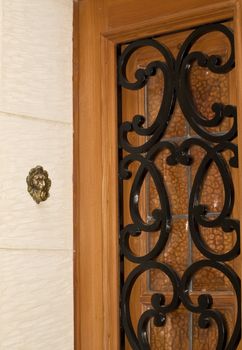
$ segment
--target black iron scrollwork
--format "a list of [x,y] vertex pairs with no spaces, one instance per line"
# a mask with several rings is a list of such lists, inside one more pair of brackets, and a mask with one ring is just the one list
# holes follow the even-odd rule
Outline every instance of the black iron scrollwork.
[[[141,115],[135,115],[132,121],[126,121],[119,126],[119,147],[125,151],[125,156],[120,158],[119,175],[122,182],[132,177],[129,167],[132,162],[138,164],[138,169],[133,176],[129,205],[132,222],[120,230],[120,243],[121,255],[138,265],[129,275],[122,286],[121,299],[122,323],[129,342],[134,350],[146,350],[150,349],[147,329],[149,321],[153,318],[155,327],[163,327],[166,321],[166,314],[176,310],[181,302],[190,312],[199,314],[198,325],[202,328],[208,328],[212,320],[216,323],[218,333],[217,350],[235,350],[240,340],[241,312],[240,280],[236,273],[227,263],[239,256],[240,238],[240,226],[239,221],[231,217],[234,205],[234,188],[230,167],[238,168],[238,152],[237,145],[231,142],[237,135],[237,116],[236,107],[232,105],[225,105],[216,100],[211,107],[215,117],[209,119],[198,110],[193,98],[189,80],[192,65],[195,61],[200,67],[206,67],[212,72],[218,74],[226,74],[234,68],[234,40],[232,31],[223,24],[216,23],[199,27],[192,32],[184,42],[180,49],[176,59],[166,46],[153,39],[138,40],[128,45],[119,56],[118,67],[118,82],[120,87],[131,90],[137,90],[143,88],[147,83],[150,77],[156,74],[158,70],[163,74],[164,88],[163,98],[157,115],[151,126],[145,126],[146,118]],[[169,154],[165,161],[171,166],[181,165],[190,166],[193,162],[190,150],[194,146],[202,149],[205,154],[194,177],[190,195],[188,211],[189,228],[192,240],[200,252],[205,258],[190,265],[181,278],[177,274],[171,266],[155,261],[159,254],[165,249],[171,230],[172,217],[168,195],[163,177],[155,162],[163,150],[168,150]],[[200,270],[208,267],[218,271],[227,277],[234,289],[237,300],[237,317],[232,334],[228,339],[228,331],[226,322],[222,312],[213,307],[213,297],[209,294],[201,294],[198,298],[196,306],[192,301],[189,295],[189,287],[194,275]],[[156,293],[151,298],[152,309],[145,311],[140,317],[137,331],[133,328],[130,312],[130,296],[135,282],[140,275],[152,269],[157,269],[163,272],[169,279],[173,287],[173,298],[167,305],[165,295]],[[224,202],[220,213],[211,219],[207,217],[207,205],[200,202],[202,188],[207,172],[212,165],[216,165],[221,177],[224,189]],[[188,138],[179,145],[162,139],[174,110],[176,99],[186,119],[192,129],[196,132],[196,136]],[[209,56],[201,52],[192,50],[193,46],[202,36],[215,31],[224,34],[230,43],[230,56],[224,63],[220,56],[214,55]],[[201,232],[201,227],[210,228],[218,227],[226,234],[235,233],[236,238],[233,246],[230,251],[220,254],[212,250],[206,243]],[[141,215],[139,208],[140,193],[147,174],[152,178],[156,189],[160,206],[152,212],[152,220],[145,222]],[[140,48],[149,46],[161,53],[163,60],[150,62],[145,69],[138,69],[135,73],[133,82],[128,80],[126,72],[128,63],[133,53]],[[142,256],[137,256],[130,246],[130,237],[139,236],[142,231],[149,232],[159,232],[159,237],[153,248],[146,254]],[[233,119],[231,128],[227,131],[218,133],[208,130],[220,125],[226,117]],[[130,132],[144,137],[144,142],[140,145],[131,144],[129,137]],[[228,162],[223,155],[224,151],[229,151],[231,155]],[[123,103],[120,96],[119,104]]]

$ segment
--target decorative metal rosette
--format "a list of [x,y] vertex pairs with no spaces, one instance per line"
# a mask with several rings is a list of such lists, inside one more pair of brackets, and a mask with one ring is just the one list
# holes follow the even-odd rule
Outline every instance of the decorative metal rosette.
[[36,167],[30,170],[29,174],[26,179],[26,180],[28,187],[28,191],[31,196],[36,203],[38,204],[43,201],[47,200],[49,196],[49,192],[51,185],[51,180],[49,179],[48,172],[44,170],[42,166],[36,166]]

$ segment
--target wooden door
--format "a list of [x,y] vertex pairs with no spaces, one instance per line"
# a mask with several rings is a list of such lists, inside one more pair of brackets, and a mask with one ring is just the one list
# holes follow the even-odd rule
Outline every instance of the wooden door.
[[185,350],[240,349],[241,308],[240,291],[241,264],[239,231],[241,188],[240,166],[242,154],[239,147],[242,143],[240,114],[242,110],[239,96],[242,90],[241,61],[241,1],[212,1],[187,0],[166,2],[140,0],[84,0],[75,3],[74,79],[75,133],[75,315],[76,349],[144,349]]

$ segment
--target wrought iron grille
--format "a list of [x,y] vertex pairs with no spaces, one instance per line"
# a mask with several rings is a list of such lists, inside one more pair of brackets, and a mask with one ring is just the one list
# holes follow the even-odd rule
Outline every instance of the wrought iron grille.
[[[178,309],[181,303],[189,312],[198,314],[198,328],[209,328],[212,319],[217,325],[217,349],[235,350],[240,340],[241,312],[240,279],[229,263],[239,255],[240,245],[240,225],[238,220],[232,217],[234,202],[234,186],[230,168],[238,168],[238,149],[235,140],[237,133],[237,121],[236,106],[215,101],[211,107],[214,113],[213,118],[208,118],[200,112],[194,102],[189,79],[192,63],[196,62],[198,66],[206,68],[218,75],[229,73],[235,67],[233,31],[222,23],[214,23],[198,27],[183,41],[176,59],[167,47],[155,39],[148,38],[130,43],[122,50],[118,49],[119,130],[120,226],[120,261],[122,266],[125,259],[137,264],[121,284],[121,321],[124,332],[132,348],[136,350],[150,349],[148,326],[150,320],[153,319],[155,327],[164,327],[167,315]],[[202,148],[206,152],[193,179],[187,210],[190,234],[193,242],[203,257],[189,266],[181,277],[171,266],[166,263],[156,261],[156,259],[165,248],[171,233],[172,217],[165,180],[154,162],[164,148],[170,152],[165,161],[174,168],[178,163],[188,168],[194,161],[190,151],[194,145]],[[237,310],[234,328],[229,337],[226,321],[222,311],[214,307],[213,295],[201,292],[196,303],[190,298],[189,287],[194,275],[202,269],[208,266],[224,274],[232,284],[237,302]],[[139,90],[146,86],[150,78],[159,71],[163,74],[164,92],[158,115],[150,126],[145,125],[146,119],[143,115],[135,115],[131,121],[122,122],[122,89]],[[144,273],[152,269],[162,270],[173,286],[173,299],[167,303],[165,293],[154,293],[151,298],[151,308],[145,311],[139,319],[136,331],[131,321],[130,302],[131,292],[136,280]],[[224,202],[221,212],[213,219],[207,217],[207,205],[200,202],[203,181],[211,164],[216,164],[221,176],[224,189]],[[195,134],[186,139],[179,145],[162,139],[173,113],[176,101],[178,102],[183,114]],[[195,43],[202,37],[212,32],[221,32],[230,43],[230,55],[224,63],[219,55],[208,55],[202,52],[192,50]],[[145,222],[140,214],[139,203],[141,188],[147,175],[153,178],[160,204],[152,213],[152,220]],[[200,230],[204,228],[222,228],[224,235],[235,233],[236,239],[233,246],[229,251],[219,254],[211,249],[204,240]],[[163,60],[152,61],[147,66],[136,70],[134,83],[127,78],[127,66],[132,54],[142,47],[152,47],[162,54]],[[142,256],[137,256],[130,246],[131,237],[139,237],[142,231],[150,234],[159,231],[159,237],[153,248]],[[123,182],[132,177],[133,181],[130,192],[129,209],[132,222],[127,225],[122,224],[123,211],[122,192]],[[211,128],[219,126],[225,118],[231,118],[230,129],[222,133],[213,133]],[[133,145],[128,136],[132,133],[145,137],[143,144]],[[138,170],[132,175],[129,166],[134,162],[139,163]],[[223,152],[229,150],[231,155],[230,159],[225,159]]]

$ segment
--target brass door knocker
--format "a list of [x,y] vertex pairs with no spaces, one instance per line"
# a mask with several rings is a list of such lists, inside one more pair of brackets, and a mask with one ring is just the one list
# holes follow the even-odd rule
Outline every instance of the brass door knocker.
[[28,187],[28,191],[36,203],[38,204],[43,201],[47,200],[49,196],[49,190],[51,186],[51,181],[48,176],[48,172],[44,170],[42,166],[36,166],[36,167],[30,170],[29,174],[26,179],[26,180]]

